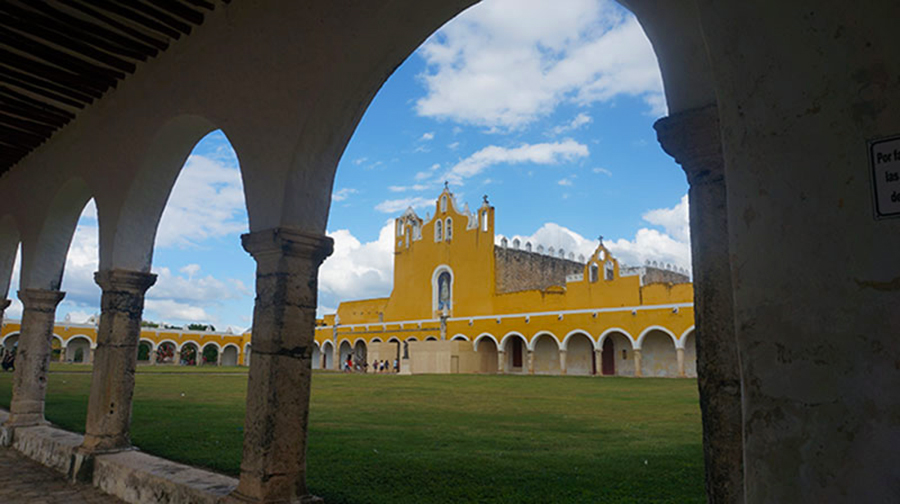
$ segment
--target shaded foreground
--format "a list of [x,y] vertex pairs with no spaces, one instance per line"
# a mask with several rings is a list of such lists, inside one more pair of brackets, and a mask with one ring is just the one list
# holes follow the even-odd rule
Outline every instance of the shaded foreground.
[[[318,372],[314,375],[309,437],[308,482],[312,491],[332,503],[458,502],[704,502],[700,416],[694,380],[561,377],[448,375],[392,376],[352,375]],[[218,373],[216,368],[141,367],[138,372],[134,404],[133,442],[145,452],[234,475],[239,473],[246,387],[246,373]],[[48,419],[66,429],[83,432],[91,374],[59,371],[87,371],[85,366],[53,365],[45,408]],[[0,404],[8,408],[12,374],[0,374]]]

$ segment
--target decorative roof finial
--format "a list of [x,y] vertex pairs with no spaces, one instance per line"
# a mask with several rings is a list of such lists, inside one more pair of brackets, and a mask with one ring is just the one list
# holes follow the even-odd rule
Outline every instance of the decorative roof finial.
[[598,238],[600,247],[601,246],[603,246],[603,235],[600,235]]
[[483,199],[484,205],[489,205],[488,197],[485,193],[485,195],[483,195]]
[[444,190],[449,191],[449,182],[445,180],[444,185]]

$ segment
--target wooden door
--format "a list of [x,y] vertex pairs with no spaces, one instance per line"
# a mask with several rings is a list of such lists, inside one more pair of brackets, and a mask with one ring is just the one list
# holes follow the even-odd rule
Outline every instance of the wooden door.
[[611,375],[615,375],[615,356],[614,345],[610,336],[604,342],[602,349],[602,374],[607,376]]

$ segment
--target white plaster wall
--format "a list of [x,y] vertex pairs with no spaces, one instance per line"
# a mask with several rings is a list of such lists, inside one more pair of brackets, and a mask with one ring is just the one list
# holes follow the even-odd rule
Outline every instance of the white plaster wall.
[[591,375],[593,371],[594,347],[590,339],[585,335],[582,334],[572,335],[567,344],[567,374],[572,375]]
[[223,366],[236,366],[238,362],[238,352],[237,347],[229,346],[222,350],[222,357],[221,361]]
[[321,353],[318,346],[313,345],[312,356],[312,369],[321,369]]
[[606,336],[613,341],[615,358],[615,376],[634,376],[635,374],[632,345],[628,337],[620,333],[613,333]]
[[660,331],[654,330],[646,335],[641,345],[642,373],[644,377],[678,377],[677,354],[674,343],[670,336]]
[[697,377],[696,346],[696,339],[693,331],[688,334],[685,340],[684,351],[684,362],[685,376],[694,378]]
[[[516,336],[510,336],[504,343],[503,341],[505,351],[506,369],[506,373],[518,373],[527,372],[528,366],[528,353],[527,344],[523,337]],[[517,367],[513,367],[514,357],[513,352],[514,338],[518,338],[522,346],[521,356],[522,354],[521,366]]]
[[[538,336],[534,344],[534,374],[560,374],[559,347],[555,338],[546,334]],[[527,358],[525,364],[527,367]]]
[[493,374],[498,372],[498,352],[497,345],[489,338],[484,338],[479,341],[477,354],[479,355],[479,372],[486,374]]
[[[90,362],[90,341],[84,338],[75,338],[68,341],[65,350],[66,354],[65,359],[68,362],[78,362],[85,363]],[[79,349],[82,356],[80,360],[76,361],[76,356],[79,352]]]

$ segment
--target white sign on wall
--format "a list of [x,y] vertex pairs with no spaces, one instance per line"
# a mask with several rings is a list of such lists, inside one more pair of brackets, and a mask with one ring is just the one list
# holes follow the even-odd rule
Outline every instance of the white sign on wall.
[[900,216],[900,136],[869,141],[870,161],[872,172],[874,192],[876,218],[895,217]]

